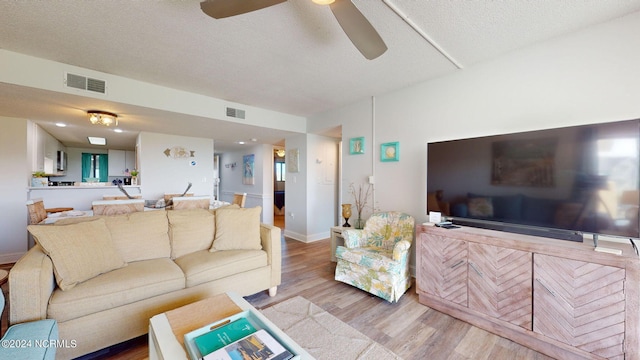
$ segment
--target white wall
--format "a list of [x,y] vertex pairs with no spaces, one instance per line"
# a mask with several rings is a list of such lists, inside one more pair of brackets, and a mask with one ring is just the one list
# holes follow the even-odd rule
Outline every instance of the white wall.
[[[142,187],[143,198],[150,200],[163,198],[164,193],[181,193],[185,191],[189,183],[193,183],[189,192],[195,195],[209,196],[213,197],[214,177],[213,165],[214,161],[214,144],[213,139],[197,138],[145,132],[141,132],[138,139],[139,167],[139,180]],[[164,154],[167,150],[171,151],[176,147],[182,147],[189,152],[193,152],[193,157],[177,158]]]
[[[444,140],[564,126],[640,118],[640,88],[636,83],[640,76],[640,50],[637,39],[640,28],[640,12],[626,17],[510,54],[495,60],[460,70],[455,74],[370,99],[314,117],[309,122],[311,131],[329,126],[343,125],[344,183],[365,181],[367,175],[375,174],[375,205],[382,210],[403,210],[415,216],[418,223],[426,220],[426,145],[429,141]],[[400,162],[379,162],[379,144],[390,141],[400,141]],[[368,155],[348,155],[349,137],[366,136],[365,154],[373,154],[373,166],[369,165]],[[349,196],[344,186],[342,195],[346,201]]]
[[307,228],[305,240],[307,242],[325,239],[330,236],[329,231],[330,227],[334,226],[334,222],[336,217],[336,208],[334,205],[337,201],[337,171],[338,141],[332,138],[310,134],[307,137],[307,151],[306,156],[307,172],[307,214],[306,218]]
[[290,152],[297,149],[299,156],[299,172],[290,172],[287,165],[285,207],[285,236],[304,242],[309,242],[327,238],[331,227],[335,225],[337,194],[338,149],[336,140],[332,138],[310,134],[290,136],[286,140],[286,158],[287,164],[293,160]]
[[25,159],[30,159],[27,143],[29,120],[0,117],[0,166],[3,170],[0,175],[0,215],[0,263],[15,262],[27,249],[27,210],[26,206],[28,181],[31,173],[31,163]]

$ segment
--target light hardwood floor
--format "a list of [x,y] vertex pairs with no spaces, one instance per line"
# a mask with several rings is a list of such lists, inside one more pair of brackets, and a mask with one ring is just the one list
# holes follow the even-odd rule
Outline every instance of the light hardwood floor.
[[[386,347],[405,359],[455,360],[468,359],[551,359],[546,356],[419,304],[414,285],[397,303],[392,304],[345,284],[333,280],[335,263],[330,262],[330,244],[329,239],[307,244],[286,238],[283,242],[282,284],[278,289],[277,297],[269,297],[266,291],[245,298],[258,309],[301,295]],[[141,337],[131,341],[82,358],[84,359],[140,360],[148,357],[147,337]],[[6,310],[3,315],[3,332],[6,325]]]

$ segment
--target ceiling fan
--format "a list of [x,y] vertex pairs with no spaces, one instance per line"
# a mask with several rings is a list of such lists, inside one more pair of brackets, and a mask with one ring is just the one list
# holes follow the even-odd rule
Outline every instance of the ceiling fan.
[[[359,51],[369,60],[374,59],[381,55],[387,50],[387,46],[377,32],[370,23],[352,2],[351,0],[312,0],[313,2],[323,5],[329,5],[332,12],[345,33]],[[206,14],[214,18],[219,19],[239,15],[272,6],[287,1],[285,0],[207,0],[200,3],[202,11]]]

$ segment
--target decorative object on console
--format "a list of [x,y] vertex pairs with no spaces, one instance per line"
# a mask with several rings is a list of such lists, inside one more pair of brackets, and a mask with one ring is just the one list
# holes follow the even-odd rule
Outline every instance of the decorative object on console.
[[118,126],[118,115],[110,112],[95,110],[91,110],[86,112],[89,117],[90,124],[109,126],[113,125]]
[[351,226],[348,222],[348,221],[352,214],[351,211],[352,204],[342,204],[342,215],[345,220],[345,223],[341,226],[344,227],[351,227]]
[[382,162],[399,161],[399,142],[390,142],[381,144],[380,153],[380,159]]
[[355,154],[364,154],[365,152],[364,148],[365,144],[365,138],[363,137],[359,137],[355,138],[351,138],[350,141],[350,154],[354,155]]

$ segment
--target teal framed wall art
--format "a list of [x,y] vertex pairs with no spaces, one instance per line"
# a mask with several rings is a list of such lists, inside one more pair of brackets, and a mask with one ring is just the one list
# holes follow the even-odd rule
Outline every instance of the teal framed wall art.
[[364,154],[365,152],[364,148],[365,144],[365,138],[363,137],[358,137],[354,138],[350,138],[350,153],[351,155],[360,154]]
[[399,142],[390,142],[381,144],[380,151],[380,161],[385,162],[399,161]]

